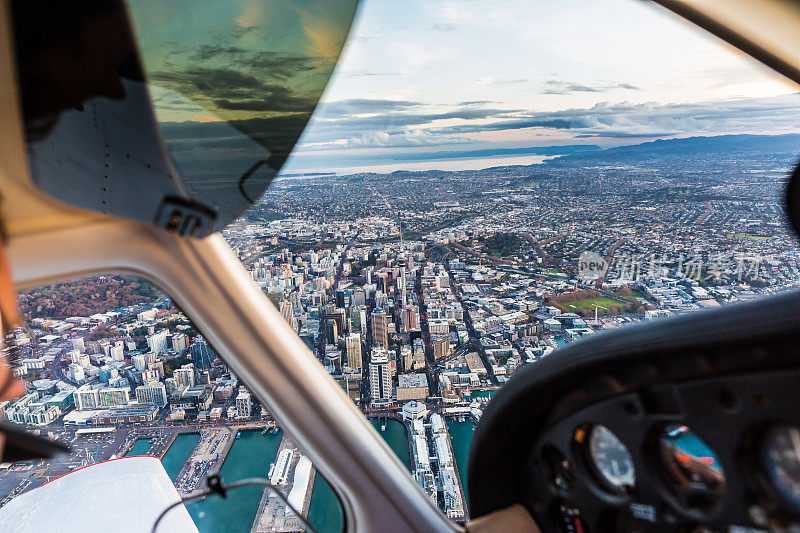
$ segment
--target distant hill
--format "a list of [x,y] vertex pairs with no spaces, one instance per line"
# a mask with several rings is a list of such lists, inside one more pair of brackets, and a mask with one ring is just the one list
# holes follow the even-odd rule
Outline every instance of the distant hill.
[[634,145],[623,146],[585,153],[568,155],[558,159],[565,160],[572,160],[576,158],[606,158],[616,156],[668,156],[707,153],[795,154],[800,155],[800,134],[768,135],[742,135],[700,136],[685,138],[652,141]]
[[45,317],[62,319],[73,316],[87,316],[97,313],[101,313],[140,303],[152,301],[162,295],[159,291],[144,281],[129,277],[119,276],[103,276],[56,284],[20,292],[18,299],[20,310],[27,318]]

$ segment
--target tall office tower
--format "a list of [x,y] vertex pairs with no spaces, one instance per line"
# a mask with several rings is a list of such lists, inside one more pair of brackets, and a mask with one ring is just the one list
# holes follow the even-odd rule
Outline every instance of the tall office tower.
[[367,324],[368,326],[366,308],[364,307],[352,307],[351,310],[351,322],[355,331],[361,334],[363,338],[367,333]]
[[189,348],[193,363],[197,369],[207,369],[212,365],[216,356],[211,347],[205,339],[197,337]]
[[384,405],[392,402],[392,381],[389,360],[387,351],[382,349],[374,349],[371,355],[370,364],[370,380],[372,405]]
[[362,367],[361,335],[354,333],[346,336],[346,343],[347,363],[352,371],[360,371]]
[[451,352],[449,338],[448,336],[443,336],[436,338],[432,339],[433,344],[434,358],[437,361],[446,357],[450,355]]
[[400,352],[400,357],[403,363],[403,369],[407,372],[412,369],[413,361],[412,354],[413,354],[411,346],[407,345],[402,345]]
[[372,314],[373,342],[378,347],[388,350],[389,346],[388,327],[388,318],[387,314],[377,308]]
[[338,343],[338,328],[335,319],[331,318],[326,320],[326,343],[334,345]]
[[172,335],[170,342],[173,350],[179,354],[181,354],[187,349],[188,343],[186,335],[182,333],[177,333]]
[[389,291],[389,277],[387,271],[381,271],[376,274],[378,286],[387,295]]
[[366,306],[366,292],[362,289],[357,289],[353,292],[351,302],[353,306]]
[[144,371],[146,368],[146,360],[144,356],[139,354],[140,355],[134,355],[131,359],[133,363],[136,370],[140,372]]
[[74,349],[77,350],[81,352],[85,351],[85,347],[84,338],[82,337],[76,337],[72,339],[72,344]]
[[346,307],[347,302],[348,298],[348,291],[342,289],[338,289],[335,294],[335,301],[337,308],[342,308]]
[[418,307],[410,305],[403,308],[402,317],[402,323],[403,331],[408,332],[412,331],[419,330]]
[[400,274],[401,280],[402,302],[402,307],[405,308],[407,304],[406,269],[404,266],[401,270],[401,276]]
[[347,328],[347,314],[345,308],[337,308],[335,312],[332,317],[336,320],[338,330],[337,330],[340,337],[344,336],[349,332]]
[[109,351],[109,355],[116,361],[122,361],[124,358],[124,351],[122,345],[115,345],[110,347]]
[[293,331],[297,331],[297,322],[294,314],[293,305],[289,301],[284,298],[280,302],[280,312],[283,318],[286,322],[291,327]]
[[301,291],[299,289],[298,291],[294,291],[290,293],[289,297],[289,301],[293,307],[296,311],[301,310],[301,306],[300,295]]

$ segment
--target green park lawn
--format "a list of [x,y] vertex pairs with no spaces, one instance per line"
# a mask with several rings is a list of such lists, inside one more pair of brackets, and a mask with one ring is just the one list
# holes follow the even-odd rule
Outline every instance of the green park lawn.
[[601,297],[591,298],[569,302],[560,304],[568,310],[583,309],[593,311],[594,309],[593,305],[597,305],[602,309],[617,305],[619,306],[624,305],[624,303],[602,295]]

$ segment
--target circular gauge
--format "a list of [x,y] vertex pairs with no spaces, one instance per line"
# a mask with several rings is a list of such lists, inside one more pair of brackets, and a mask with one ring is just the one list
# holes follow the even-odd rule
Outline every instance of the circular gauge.
[[789,426],[775,426],[769,430],[763,438],[761,451],[763,464],[766,476],[773,488],[786,503],[793,507],[795,511],[800,511],[800,428]]
[[714,494],[721,492],[725,484],[725,476],[720,461],[714,452],[708,445],[686,426],[682,425],[672,425],[665,428],[661,435],[659,445],[667,472],[680,489],[698,496]]
[[588,451],[592,466],[602,482],[610,488],[621,491],[633,488],[635,484],[635,469],[631,455],[628,449],[614,433],[603,425],[596,425],[591,428],[588,441]]

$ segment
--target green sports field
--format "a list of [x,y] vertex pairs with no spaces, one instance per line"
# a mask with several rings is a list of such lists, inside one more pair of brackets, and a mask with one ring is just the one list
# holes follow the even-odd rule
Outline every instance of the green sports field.
[[594,305],[598,305],[602,309],[606,309],[612,306],[622,306],[624,303],[602,295],[601,297],[591,298],[569,302],[560,304],[568,310],[584,309],[594,311]]

